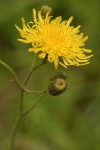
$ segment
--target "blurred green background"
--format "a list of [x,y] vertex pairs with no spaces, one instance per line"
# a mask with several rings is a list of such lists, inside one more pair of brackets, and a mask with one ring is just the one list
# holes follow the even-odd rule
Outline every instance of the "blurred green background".
[[[32,18],[32,9],[35,8],[38,10],[42,5],[49,5],[53,10],[53,16],[55,17],[61,15],[63,19],[67,19],[71,16],[75,16],[72,24],[76,26],[80,24],[82,32],[89,36],[89,38],[86,43],[86,47],[93,50],[94,57],[91,58],[91,64],[86,66],[78,67],[70,67],[66,70],[67,76],[67,81],[68,87],[67,91],[60,95],[56,97],[46,95],[42,101],[38,105],[30,114],[24,117],[17,135],[16,140],[16,150],[100,150],[100,66],[100,41],[100,33],[99,29],[100,25],[100,17],[99,13],[100,7],[100,0],[34,0],[0,0],[0,59],[4,61],[10,65],[14,69],[22,82],[28,71],[32,61],[33,56],[32,52],[30,55],[27,50],[30,45],[26,45],[17,41],[19,34],[15,28],[15,24],[21,27],[21,17],[24,17],[26,21],[30,21]],[[19,108],[20,92],[12,78],[11,74],[4,69],[4,67],[0,66],[0,150],[11,150],[10,148],[12,132],[18,115]],[[51,76],[56,73],[52,64],[47,63],[33,74],[27,86],[36,89],[41,89],[46,88],[48,84]],[[31,95],[25,94],[24,99],[24,110],[28,109],[33,103],[38,96],[39,95]],[[41,61],[37,58],[35,58],[35,63],[37,64]],[[59,70],[65,70],[64,68],[60,67]]]

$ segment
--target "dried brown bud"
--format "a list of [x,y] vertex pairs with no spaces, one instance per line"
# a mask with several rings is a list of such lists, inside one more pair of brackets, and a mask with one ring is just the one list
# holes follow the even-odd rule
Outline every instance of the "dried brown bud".
[[47,6],[48,5],[43,5],[40,9],[43,15],[47,15],[46,14],[48,11],[49,15],[53,12],[52,11],[51,7]]

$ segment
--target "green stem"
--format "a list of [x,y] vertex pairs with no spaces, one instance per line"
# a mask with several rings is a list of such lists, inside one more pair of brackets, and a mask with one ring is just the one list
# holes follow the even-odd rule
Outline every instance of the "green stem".
[[23,115],[22,117],[23,111],[23,92],[21,91],[20,103],[19,116],[17,122],[16,120],[15,128],[14,128],[11,140],[11,150],[15,150],[15,139],[17,131],[20,125],[20,123],[22,119]]
[[[24,92],[33,93],[34,93],[34,91],[32,91],[29,90],[24,87],[28,82],[33,72],[46,63],[46,59],[44,59],[40,64],[36,66],[32,66],[23,84],[24,86],[23,87],[25,88],[21,88],[21,92],[20,105],[19,113],[19,117],[16,123],[14,133],[13,131],[12,140],[12,150],[14,150],[15,144],[15,140],[17,131],[19,127],[21,120],[22,122],[23,114],[23,100]],[[33,108],[30,108],[32,109],[28,111],[27,113],[28,113],[32,110],[33,110],[33,109],[40,100],[40,99],[35,103]],[[41,94],[39,93],[45,93],[48,91],[44,90],[42,91],[35,91],[37,93]]]
[[14,130],[12,136],[12,140],[10,141],[12,141],[11,145],[11,149],[14,150],[15,144],[15,140],[16,134],[18,129],[23,116],[24,115],[26,115],[27,114],[32,110],[34,109],[37,104],[41,99],[43,95],[33,104],[35,105],[31,107],[33,108],[31,108],[26,112],[25,113],[25,114],[23,112],[23,100],[24,92],[34,94],[40,94],[47,93],[47,90],[35,91],[27,89],[25,86],[29,80],[33,72],[46,63],[46,57],[39,65],[35,66],[32,65],[32,66],[25,80],[23,86],[20,82],[20,81],[15,72],[8,64],[1,60],[0,59],[0,64],[6,68],[13,76],[13,77],[15,80],[17,84],[17,85],[21,90],[20,106],[19,112],[19,116],[17,122],[16,122]]
[[24,111],[23,116],[25,116],[31,112],[41,100],[45,95],[43,93],[35,102],[31,108],[25,112]]
[[33,72],[45,64],[46,64],[47,58],[43,59],[43,60],[40,64],[36,66],[32,65],[28,74],[24,82],[24,87],[26,85],[29,80],[29,79]]
[[[0,60],[0,64],[6,68],[13,76],[13,77],[15,80],[17,84],[17,85],[19,88],[27,93],[34,94],[40,94],[45,93],[45,90],[36,91],[27,89],[27,88],[20,83],[20,81],[17,76],[13,69],[6,63],[4,61]],[[27,77],[24,84],[25,86],[28,81],[30,76],[31,76],[32,72],[32,69],[34,71],[35,70],[41,66],[43,62],[41,64],[33,68],[32,68]],[[35,69],[34,70],[34,68],[35,68]]]
[[37,90],[35,91],[27,89],[24,89],[23,91],[29,94],[39,94],[48,93],[48,91],[46,89],[42,90]]
[[9,72],[10,70],[10,72],[13,76],[18,86],[18,87],[22,89],[22,86],[16,74],[12,68],[6,63],[4,61],[0,60],[0,64],[5,67]]

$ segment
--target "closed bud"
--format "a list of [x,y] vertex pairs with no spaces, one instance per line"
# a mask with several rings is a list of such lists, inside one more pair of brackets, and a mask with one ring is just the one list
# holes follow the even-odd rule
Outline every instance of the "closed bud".
[[67,77],[66,72],[62,71],[63,72],[59,72],[54,76],[50,78],[51,81],[59,77],[63,79],[66,79]]
[[61,77],[61,75],[59,76],[57,76],[53,79],[51,81],[48,87],[48,91],[50,95],[56,96],[64,92],[67,88],[67,83],[65,79],[66,78]]
[[47,6],[48,5],[43,5],[40,9],[43,15],[47,15],[46,14],[48,11],[49,15],[53,12],[52,11],[51,7]]

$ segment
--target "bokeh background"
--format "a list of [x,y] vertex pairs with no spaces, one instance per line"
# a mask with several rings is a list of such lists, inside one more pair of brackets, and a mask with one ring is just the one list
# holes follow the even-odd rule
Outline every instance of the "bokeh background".
[[[47,94],[44,98],[32,112],[25,117],[24,117],[16,137],[16,150],[100,150],[100,40],[100,29],[99,31],[100,23],[100,17],[99,13],[100,7],[100,0],[34,0],[0,0],[0,59],[4,61],[10,65],[14,70],[22,82],[30,67],[33,58],[33,54],[28,53],[27,49],[31,45],[26,45],[17,41],[19,34],[15,28],[15,24],[21,27],[21,17],[24,17],[26,21],[30,21],[32,18],[32,9],[35,8],[38,10],[42,5],[49,5],[53,10],[53,14],[54,18],[60,15],[65,19],[67,19],[71,16],[75,16],[72,24],[76,26],[80,24],[82,32],[89,36],[89,38],[86,43],[86,47],[93,50],[94,57],[91,58],[91,64],[81,67],[70,67],[66,70],[64,68],[60,67],[58,71],[63,70],[67,72],[67,81],[68,87],[66,91],[62,94],[56,97]],[[12,131],[13,133],[14,126],[18,117],[19,108],[20,92],[13,79],[11,75],[4,67],[0,66],[0,150],[10,150]],[[47,63],[33,74],[27,86],[33,89],[42,89],[48,86],[50,81],[50,77],[54,75],[57,71],[54,70],[53,64]],[[26,110],[31,107],[31,106],[35,100],[39,95],[34,95],[24,94],[24,109]],[[35,64],[37,64],[41,61],[35,56]]]

